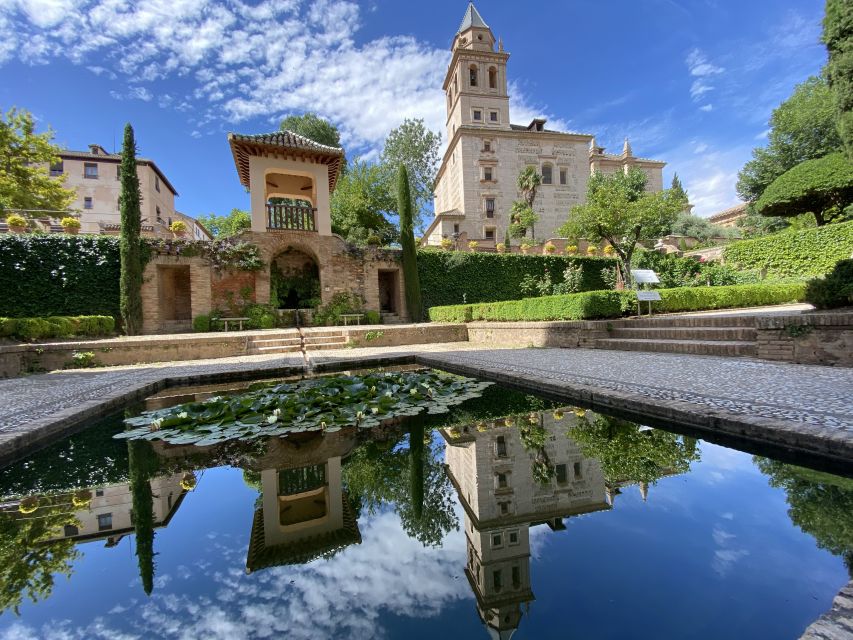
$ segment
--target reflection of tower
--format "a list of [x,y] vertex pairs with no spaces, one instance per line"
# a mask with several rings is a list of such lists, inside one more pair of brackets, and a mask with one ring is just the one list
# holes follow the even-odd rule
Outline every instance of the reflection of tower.
[[318,440],[320,446],[307,454],[299,449],[287,450],[287,445],[281,442],[279,455],[268,456],[260,462],[264,466],[271,463],[270,458],[275,458],[274,467],[261,469],[261,508],[255,510],[246,565],[247,573],[274,566],[304,563],[361,541],[355,514],[342,485],[341,461],[354,444],[348,439],[329,434]]
[[[535,598],[531,587],[530,564],[530,527],[545,523],[553,530],[564,529],[563,518],[611,508],[606,501],[604,476],[597,461],[585,458],[576,444],[564,435],[567,424],[546,413],[541,419],[535,414],[535,425],[538,437],[545,443],[535,449],[525,447],[519,426],[511,419],[509,427],[503,418],[485,426],[462,428],[457,438],[444,431],[448,471],[465,512],[465,527],[468,554],[466,573],[477,600],[478,612],[493,638],[510,638],[521,621],[523,604],[527,606]],[[553,474],[543,483],[534,477],[534,462],[545,457],[553,466]]]

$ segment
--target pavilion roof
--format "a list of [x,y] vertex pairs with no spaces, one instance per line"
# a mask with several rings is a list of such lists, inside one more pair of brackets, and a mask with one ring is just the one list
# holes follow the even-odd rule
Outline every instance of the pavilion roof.
[[269,133],[245,135],[246,134],[229,133],[228,138],[241,183],[247,188],[250,188],[249,160],[250,156],[267,156],[272,155],[287,158],[309,159],[328,165],[329,187],[330,193],[333,192],[341,169],[344,153],[343,148],[324,145],[289,130],[282,130]]

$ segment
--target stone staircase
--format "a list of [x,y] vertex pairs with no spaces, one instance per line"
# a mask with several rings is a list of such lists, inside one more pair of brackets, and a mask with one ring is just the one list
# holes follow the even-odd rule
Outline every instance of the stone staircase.
[[382,324],[401,324],[404,322],[397,313],[391,312],[383,312],[385,311],[381,312],[380,311],[381,321]]
[[697,316],[685,317],[670,316],[666,317],[613,321],[606,337],[594,339],[594,348],[607,349],[737,357],[757,357],[757,333],[754,316]]
[[300,335],[296,334],[289,334],[289,335],[270,338],[261,338],[255,337],[251,339],[248,349],[248,354],[252,355],[267,354],[300,353],[302,349],[302,339]]
[[247,351],[248,355],[298,353],[304,350],[308,351],[317,350],[346,348],[347,338],[342,329],[310,329],[308,330],[294,330],[284,334],[272,335],[268,337],[257,336],[250,339]]
[[303,330],[302,333],[305,351],[336,349],[346,348],[347,338],[343,330],[331,328],[329,329],[317,329]]

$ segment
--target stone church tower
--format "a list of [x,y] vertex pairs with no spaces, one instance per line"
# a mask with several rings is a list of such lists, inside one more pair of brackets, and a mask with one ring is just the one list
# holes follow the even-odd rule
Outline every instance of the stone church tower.
[[522,197],[517,188],[517,176],[526,166],[534,167],[543,178],[533,206],[540,218],[535,227],[537,241],[555,237],[557,229],[567,220],[571,207],[584,201],[590,174],[596,172],[611,173],[637,166],[647,174],[649,191],[662,190],[662,170],[665,162],[635,157],[626,138],[621,154],[607,154],[591,134],[548,130],[545,118],[534,118],[528,125],[511,124],[507,72],[508,54],[474,5],[470,2],[452,42],[452,56],[443,84],[447,110],[446,131],[448,146],[436,177],[435,198],[435,217],[424,234],[423,244],[437,245],[446,238],[459,242],[476,239],[484,250],[503,242],[509,223],[509,212],[513,202]]

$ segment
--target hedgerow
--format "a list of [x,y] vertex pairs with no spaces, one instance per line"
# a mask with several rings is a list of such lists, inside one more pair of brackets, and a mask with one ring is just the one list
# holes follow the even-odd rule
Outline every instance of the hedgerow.
[[29,341],[47,338],[92,337],[110,336],[115,330],[115,319],[111,316],[78,316],[74,317],[60,316],[40,318],[10,318],[0,317],[0,337],[6,337],[21,340]]
[[[455,305],[431,308],[429,314],[432,322],[508,321],[535,321],[580,320],[614,318],[630,314],[636,309],[637,300],[635,291],[595,291],[582,293],[489,303]],[[659,290],[662,300],[653,304],[656,312],[676,312],[771,305],[800,301],[804,299],[805,287],[803,283],[787,284],[767,284],[708,287],[689,287]]]
[[853,221],[799,231],[787,231],[751,240],[736,242],[724,247],[723,256],[725,262],[741,269],[765,269],[770,276],[803,278],[821,276],[831,271],[838,260],[849,258],[853,252]]
[[424,308],[468,302],[492,302],[517,299],[520,295],[522,282],[529,277],[540,279],[549,274],[552,282],[556,284],[563,281],[563,273],[569,265],[583,267],[580,291],[590,291],[607,289],[607,282],[601,271],[615,268],[616,262],[613,258],[572,256],[504,254],[480,252],[454,252],[425,249],[418,251],[418,270]]

